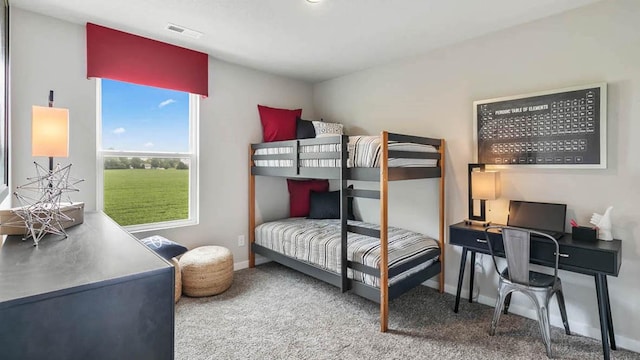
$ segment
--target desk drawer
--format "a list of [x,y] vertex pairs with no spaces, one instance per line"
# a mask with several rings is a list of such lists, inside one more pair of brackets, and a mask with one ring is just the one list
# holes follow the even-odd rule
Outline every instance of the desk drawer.
[[[613,275],[617,273],[617,260],[614,253],[569,246],[560,245],[559,267],[590,274],[594,272],[601,272]],[[550,243],[537,241],[532,243],[531,250],[531,254],[532,262],[552,266],[555,259],[554,253],[556,247]]]
[[[462,229],[454,227],[450,227],[450,234],[449,241],[451,245],[461,246],[485,253],[489,253],[488,243],[487,242],[484,231],[477,231],[466,229]],[[501,252],[503,248],[502,244],[501,235],[497,234],[490,234],[492,240],[494,244],[494,250]]]

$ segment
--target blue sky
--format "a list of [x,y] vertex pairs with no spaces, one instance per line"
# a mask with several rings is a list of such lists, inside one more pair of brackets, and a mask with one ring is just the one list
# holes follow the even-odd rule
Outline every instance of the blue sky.
[[189,100],[188,93],[133,84],[111,80],[102,79],[102,149],[141,151],[188,152],[189,106]]

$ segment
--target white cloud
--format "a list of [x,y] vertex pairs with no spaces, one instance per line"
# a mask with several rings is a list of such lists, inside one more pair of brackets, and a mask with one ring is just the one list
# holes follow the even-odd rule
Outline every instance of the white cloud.
[[160,108],[162,108],[172,103],[173,103],[177,102],[173,99],[168,99],[166,100],[161,102],[158,106]]
[[117,134],[121,134],[125,132],[126,130],[124,128],[120,127],[113,130],[113,133],[119,135]]
[[148,142],[143,145],[146,147],[152,147],[155,145],[151,142]]

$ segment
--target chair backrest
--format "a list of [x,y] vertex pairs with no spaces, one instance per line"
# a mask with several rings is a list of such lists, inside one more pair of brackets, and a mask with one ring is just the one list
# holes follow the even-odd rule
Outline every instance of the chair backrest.
[[556,239],[546,234],[532,230],[513,227],[490,226],[485,230],[485,234],[496,270],[502,278],[502,273],[498,268],[494,253],[495,245],[492,241],[488,231],[491,229],[497,229],[501,230],[504,249],[504,253],[507,263],[509,280],[515,283],[526,285],[530,285],[529,281],[531,238],[531,234],[547,238],[552,241],[555,246],[555,251],[553,255],[555,259],[554,264],[554,284],[557,279],[559,250],[559,245]]

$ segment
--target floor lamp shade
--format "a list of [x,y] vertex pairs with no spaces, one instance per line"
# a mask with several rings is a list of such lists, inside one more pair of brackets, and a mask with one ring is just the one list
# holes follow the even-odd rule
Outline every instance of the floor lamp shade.
[[69,141],[69,110],[67,109],[49,107],[33,106],[32,109],[32,156],[61,157],[68,157]]

